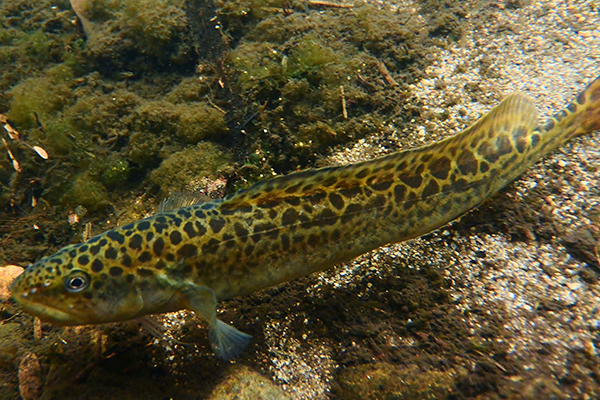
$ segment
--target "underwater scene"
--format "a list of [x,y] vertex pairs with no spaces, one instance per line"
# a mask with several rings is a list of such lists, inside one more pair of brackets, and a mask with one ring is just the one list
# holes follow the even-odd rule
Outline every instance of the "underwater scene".
[[0,0],[0,399],[182,399],[600,399],[600,123],[600,5],[592,0]]

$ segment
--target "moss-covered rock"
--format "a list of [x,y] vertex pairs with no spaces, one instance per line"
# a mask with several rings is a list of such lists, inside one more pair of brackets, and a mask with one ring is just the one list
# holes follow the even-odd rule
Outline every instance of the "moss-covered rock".
[[102,207],[107,205],[109,197],[107,192],[103,185],[98,182],[89,174],[81,174],[68,183],[70,187],[62,197],[62,203],[72,209],[78,206],[82,206],[90,210],[95,211]]
[[111,74],[124,71],[131,71],[135,73],[147,72],[148,68],[177,67],[190,71],[194,68],[195,52],[185,10],[185,2],[181,0],[134,0],[130,1],[116,0],[91,0],[86,2],[82,13],[87,22],[86,27],[88,39],[86,50],[89,55],[101,68],[104,73]]
[[164,142],[161,138],[146,132],[132,132],[129,138],[129,142],[126,151],[126,157],[132,162],[138,165],[143,170],[148,170],[159,165],[161,158],[161,151],[163,148]]
[[65,106],[70,99],[71,93],[70,87],[59,79],[46,76],[47,77],[34,78],[28,79],[14,87],[10,92],[12,99],[8,115],[11,121],[20,127],[27,128],[32,128],[52,117]]
[[187,77],[182,79],[180,83],[175,86],[165,97],[165,100],[175,104],[175,103],[196,102],[203,100],[209,92],[209,88],[206,80],[201,77]]
[[185,186],[194,180],[200,178],[213,175],[217,175],[219,171],[224,169],[231,164],[231,155],[226,152],[216,145],[209,142],[201,142],[196,145],[188,147],[181,151],[172,154],[162,162],[160,166],[151,173],[150,179],[153,185],[158,187],[163,198],[174,192],[183,190]]
[[177,129],[177,133],[179,137],[184,143],[191,144],[208,139],[218,140],[228,133],[228,128],[225,122],[223,112],[204,102],[192,102],[190,103],[180,104],[175,107],[179,117],[179,123]]
[[340,55],[335,52],[332,48],[324,44],[318,37],[311,35],[307,35],[296,45],[291,52],[284,72],[291,77],[295,77],[314,72],[320,72],[327,74],[327,66],[335,64],[340,61]]
[[167,136],[175,134],[178,130],[179,120],[179,114],[173,104],[167,101],[161,100],[151,100],[142,102],[132,111],[131,120],[131,124],[134,130],[143,132],[147,132],[151,134]]
[[117,156],[113,156],[103,160],[98,169],[98,174],[103,185],[108,188],[122,188],[127,183],[130,171],[129,165],[128,161]]
[[248,43],[242,43],[228,55],[228,60],[235,70],[237,81],[243,91],[268,92],[277,87],[279,83],[284,81],[283,68],[283,64],[284,56],[276,50],[276,45],[268,42],[250,42]]
[[78,98],[71,108],[65,111],[65,115],[70,119],[75,127],[84,135],[92,138],[95,134],[101,138],[108,139],[110,135],[124,129],[135,108],[144,101],[133,92],[119,88],[102,87],[94,88],[94,76],[91,82],[88,83],[89,87],[84,91],[82,90],[77,92]]

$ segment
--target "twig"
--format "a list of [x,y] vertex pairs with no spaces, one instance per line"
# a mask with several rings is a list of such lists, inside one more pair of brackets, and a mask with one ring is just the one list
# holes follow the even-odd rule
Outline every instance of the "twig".
[[341,84],[340,87],[340,92],[342,104],[342,110],[343,118],[345,119],[349,118],[348,117],[346,106],[346,102],[344,92],[344,88]]
[[385,80],[389,85],[394,86],[399,86],[398,82],[394,80],[384,63],[378,60],[376,60],[377,67],[379,71],[383,76]]
[[12,161],[13,167],[18,173],[22,172],[22,171],[18,162],[15,158],[10,150],[6,141],[3,137],[2,140],[6,148],[6,150],[11,161]]
[[92,236],[92,224],[91,222],[87,222],[85,226],[82,234],[82,238],[84,242],[89,240]]
[[325,1],[310,0],[308,3],[310,7],[323,7],[338,8],[347,9],[352,8],[355,6],[353,4],[341,3],[336,3]]
[[210,98],[210,97],[206,96],[207,99],[210,104],[211,105],[216,109],[221,112],[221,113],[226,114],[226,111],[219,107],[215,104],[213,102]]

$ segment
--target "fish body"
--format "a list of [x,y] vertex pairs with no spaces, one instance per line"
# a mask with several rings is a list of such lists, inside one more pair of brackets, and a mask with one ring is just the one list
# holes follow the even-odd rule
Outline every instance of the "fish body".
[[535,105],[522,94],[511,95],[465,131],[438,143],[356,164],[304,171],[263,181],[222,199],[175,209],[103,233],[82,244],[70,245],[30,266],[11,286],[12,296],[26,311],[44,320],[63,325],[93,324],[125,320],[183,309],[193,310],[208,323],[211,345],[219,357],[229,359],[238,356],[251,337],[216,319],[216,301],[247,294],[342,263],[380,246],[417,237],[443,226],[493,195],[515,179],[539,159],[571,138],[600,128],[600,78],[594,81],[564,110],[555,115],[543,126],[539,126]]

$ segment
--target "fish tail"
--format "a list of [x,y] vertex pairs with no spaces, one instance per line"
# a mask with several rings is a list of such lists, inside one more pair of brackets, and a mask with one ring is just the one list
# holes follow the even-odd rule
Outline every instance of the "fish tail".
[[559,145],[576,136],[587,134],[600,129],[600,76],[593,81],[563,110],[552,116],[543,129],[552,136],[555,131],[561,139],[561,143],[556,143]]

